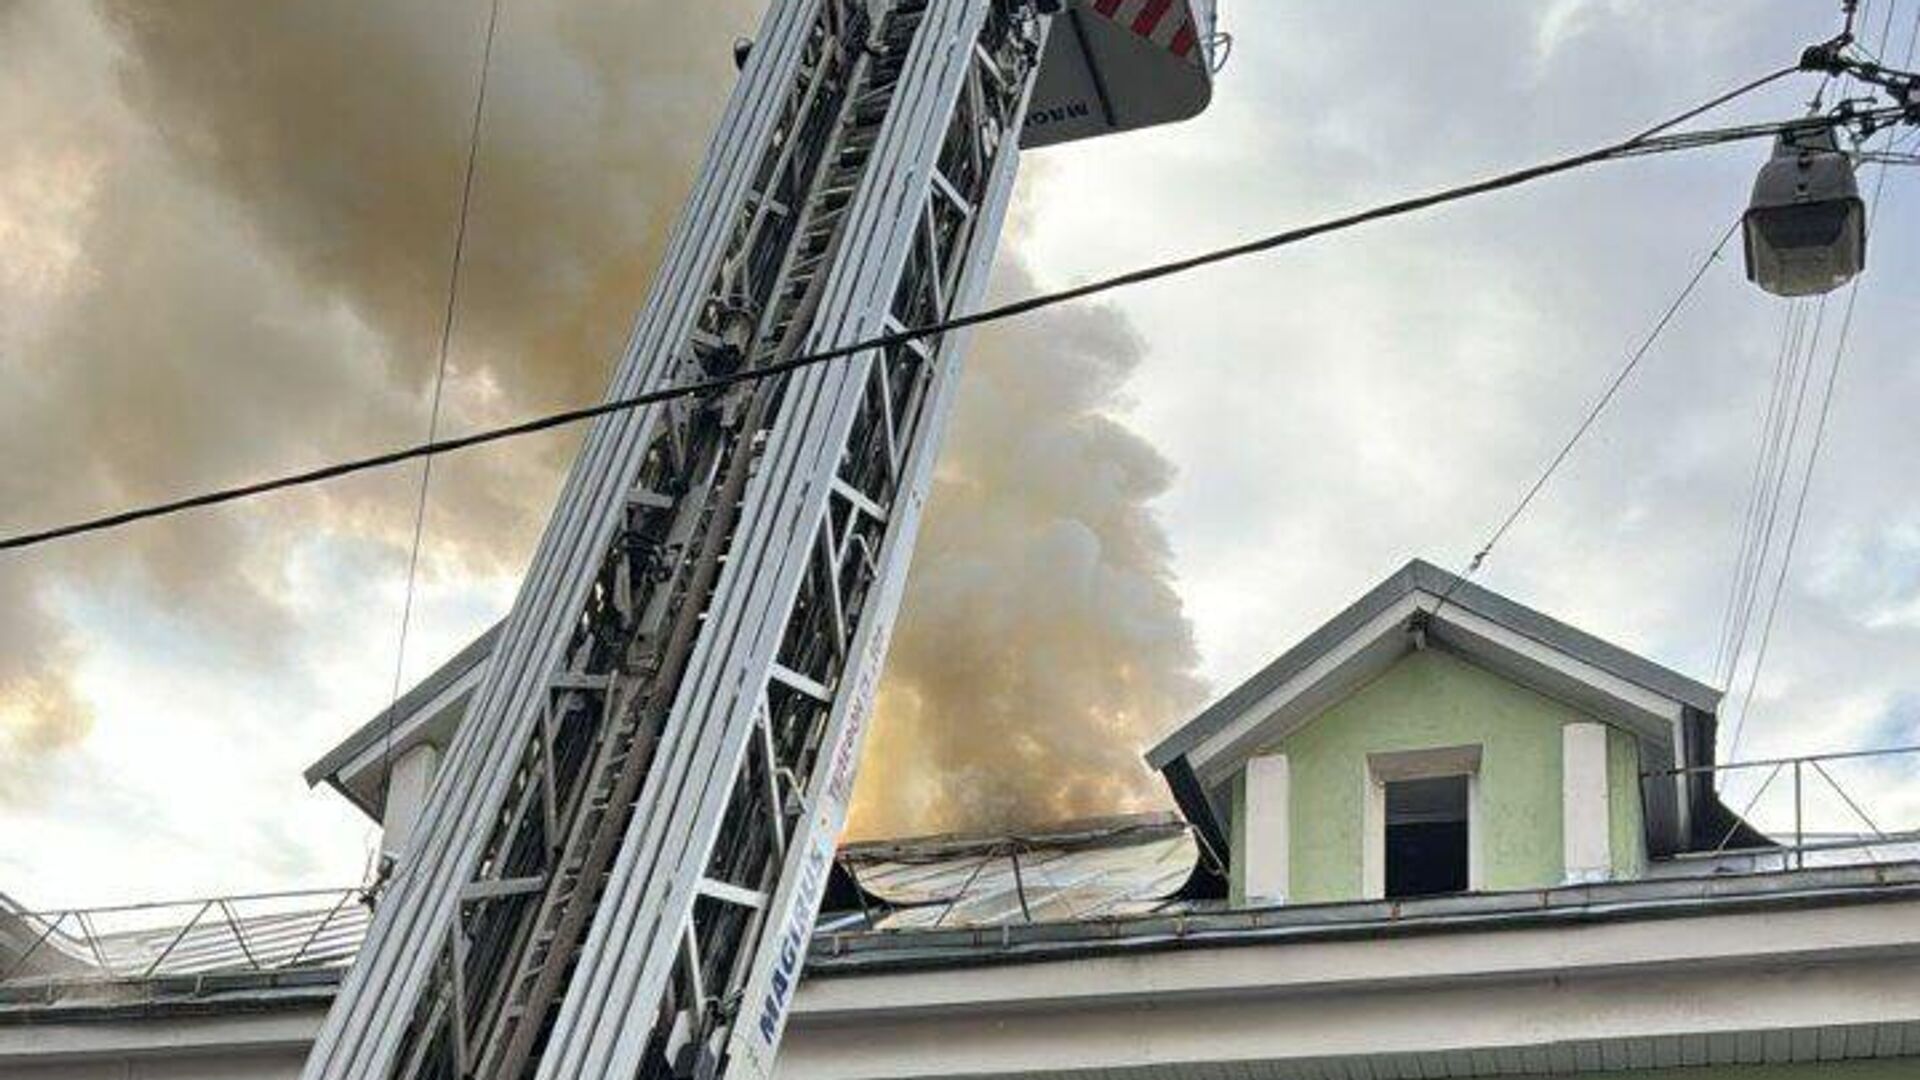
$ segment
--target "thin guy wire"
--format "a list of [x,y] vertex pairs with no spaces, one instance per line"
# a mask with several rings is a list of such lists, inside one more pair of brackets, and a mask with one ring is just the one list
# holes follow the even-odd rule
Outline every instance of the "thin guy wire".
[[1478,571],[1494,548],[1518,521],[1610,404],[1722,254],[1726,246],[1738,230],[1740,222],[1737,218],[1723,233],[1649,332],[1590,408],[1572,434],[1563,444],[1534,481],[1473,556],[1463,573],[1457,575],[1436,603],[1434,614],[1443,609],[1466,579]]
[[[437,365],[428,418],[427,440],[430,444],[437,438],[452,337],[455,325],[460,285],[490,71],[501,5],[499,0],[491,0],[484,38],[462,184],[443,315],[439,335]],[[423,458],[412,533],[389,704],[386,710],[382,744],[380,791],[384,793],[390,778],[397,706],[401,692],[419,563],[435,458],[429,455]]]

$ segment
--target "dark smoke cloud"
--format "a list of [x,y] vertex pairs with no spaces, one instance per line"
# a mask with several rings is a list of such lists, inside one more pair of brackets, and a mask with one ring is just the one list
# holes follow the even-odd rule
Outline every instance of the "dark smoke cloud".
[[[0,401],[0,502],[7,525],[23,527],[418,438],[423,432],[485,11],[472,3],[265,5],[209,0],[186,5],[41,3],[0,6],[0,359],[15,390]],[[730,79],[727,44],[748,5],[568,4],[516,0],[501,26],[449,392],[449,429],[596,395]],[[412,476],[394,472],[252,507],[192,516],[6,562],[0,569],[0,798],[29,793],[36,757],[82,741],[91,721],[71,682],[85,652],[55,606],[60,590],[109,588],[158,605],[261,665],[287,662],[277,647],[294,629],[283,598],[287,551],[320,533],[383,544],[397,577],[410,522]],[[539,524],[570,439],[562,437],[438,469],[425,573],[454,575],[516,567]]]
[[[23,527],[409,441],[423,434],[487,5],[474,3],[47,2],[0,6],[0,361],[16,391],[0,402],[0,518]],[[1000,823],[1135,804],[1152,797],[1136,758],[1141,740],[1192,700],[1192,648],[1169,583],[1164,539],[1143,506],[1167,484],[1167,467],[1150,448],[1105,417],[1139,352],[1117,316],[1085,311],[984,338],[943,472],[888,684],[860,824],[869,831]],[[505,0],[494,59],[442,430],[454,430],[598,397],[732,79],[729,43],[757,19],[757,2]],[[30,794],[36,759],[84,740],[89,717],[71,682],[87,651],[59,610],[62,592],[119,590],[218,640],[253,671],[288,665],[301,628],[286,600],[289,552],[317,537],[375,544],[396,580],[403,571],[416,473],[398,472],[146,527],[0,564],[0,798]],[[516,572],[540,526],[574,439],[561,436],[446,461],[436,471],[423,573],[436,580]]]

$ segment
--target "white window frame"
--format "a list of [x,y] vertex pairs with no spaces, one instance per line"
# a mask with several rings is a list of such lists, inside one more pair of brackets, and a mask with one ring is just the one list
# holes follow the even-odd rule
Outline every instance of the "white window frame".
[[1468,891],[1483,890],[1482,845],[1482,821],[1479,776],[1483,748],[1478,743],[1440,747],[1371,753],[1366,756],[1364,784],[1364,817],[1362,835],[1362,895],[1368,899],[1384,899],[1386,882],[1385,852],[1386,786],[1388,782],[1461,776],[1467,777],[1468,849]]

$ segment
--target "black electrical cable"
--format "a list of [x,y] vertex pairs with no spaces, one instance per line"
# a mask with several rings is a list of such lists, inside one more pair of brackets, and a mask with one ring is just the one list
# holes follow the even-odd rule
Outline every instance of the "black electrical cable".
[[891,348],[956,330],[1004,320],[1084,298],[1281,248],[1326,234],[1504,189],[1607,160],[1800,131],[1899,118],[1904,113],[1897,108],[1687,134],[1662,141],[1656,135],[1799,70],[1790,66],[1759,77],[1620,142],[1457,187],[1388,204],[1052,292],[1040,294],[929,325],[904,329],[731,374],[544,415],[509,425],[407,447],[298,472],[1,538],[0,551],[15,550],[292,488],[306,486],[352,474],[553,429],[670,400],[712,394],[738,384],[765,379],[877,349]]
[[1727,685],[1728,658],[1732,655],[1738,612],[1742,611],[1747,570],[1755,541],[1767,484],[1767,464],[1771,442],[1798,340],[1806,305],[1804,300],[1795,297],[1786,304],[1782,335],[1769,383],[1769,397],[1760,428],[1761,437],[1749,483],[1745,510],[1742,516],[1740,537],[1729,575],[1730,584],[1722,615],[1712,671],[1717,685]]

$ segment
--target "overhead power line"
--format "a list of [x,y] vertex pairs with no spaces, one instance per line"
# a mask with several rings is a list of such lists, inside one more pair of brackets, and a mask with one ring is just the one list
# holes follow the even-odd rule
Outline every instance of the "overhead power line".
[[[1729,741],[1727,761],[1738,761],[1738,754],[1772,635],[1785,583],[1792,564],[1816,467],[1820,459],[1838,377],[1845,357],[1861,281],[1857,277],[1848,285],[1846,304],[1822,394],[1821,403],[1778,570],[1773,583],[1757,651]],[[1867,219],[1870,228],[1877,224],[1889,164],[1883,161],[1876,175],[1874,189],[1868,204]],[[1920,40],[1920,6],[1916,6],[1911,30],[1905,48],[1902,69],[1910,69]],[[1889,2],[1880,37],[1880,52],[1886,54],[1895,6]],[[1889,132],[1886,145],[1892,145],[1895,137]]]
[[[1716,685],[1729,686],[1741,660],[1760,568],[1768,562],[1774,518],[1786,467],[1779,451],[1788,444],[1789,416],[1797,416],[1804,398],[1805,374],[1812,362],[1813,346],[1802,347],[1813,301],[1798,297],[1786,305],[1787,317],[1772,376],[1738,544],[1713,669]],[[1825,297],[1819,303],[1823,316]],[[1818,324],[1812,338],[1818,341]]]
[[1757,78],[1620,142],[1463,185],[1369,209],[1023,299],[924,326],[913,327],[730,374],[553,413],[499,427],[397,449],[302,471],[1,538],[0,550],[16,550],[284,490],[317,484],[349,475],[528,435],[672,400],[712,394],[738,384],[781,376],[801,369],[875,350],[890,348],[966,328],[1001,321],[1116,290],[1267,252],[1331,233],[1500,190],[1607,160],[1857,124],[1883,125],[1904,118],[1906,110],[1895,107],[1662,137],[1661,133],[1795,72],[1790,66]]
[[[1800,453],[1802,421],[1820,347],[1829,297],[1823,295],[1817,302],[1803,301],[1800,327],[1792,343],[1784,380],[1778,388],[1778,408],[1765,434],[1759,457],[1764,479],[1758,502],[1752,506],[1752,536],[1744,578],[1736,578],[1736,587],[1741,590],[1741,602],[1729,631],[1725,686],[1734,686],[1753,626],[1754,613],[1767,567],[1771,565],[1779,519],[1793,465]],[[1807,330],[1808,311],[1812,313],[1811,331]]]

